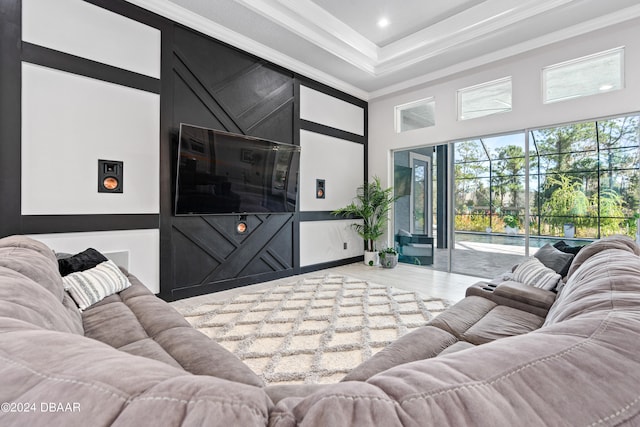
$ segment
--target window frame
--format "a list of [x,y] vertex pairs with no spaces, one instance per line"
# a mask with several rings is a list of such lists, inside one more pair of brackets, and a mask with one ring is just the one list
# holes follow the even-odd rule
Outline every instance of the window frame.
[[[542,68],[541,75],[542,100],[544,104],[550,104],[599,94],[621,90],[625,88],[625,46],[619,46],[614,48],[598,52],[558,63],[547,66]],[[600,59],[612,55],[620,53],[620,68],[619,83],[619,87],[612,86],[611,88],[605,89],[599,88],[596,91],[557,98],[548,99],[548,72],[583,63],[587,63],[592,60]]]
[[[422,129],[435,126],[436,122],[435,117],[435,96],[424,98],[406,103],[394,106],[394,129],[397,134],[408,132],[414,130]],[[424,105],[428,105],[433,103],[433,123],[426,126],[421,127],[412,129],[402,130],[402,112],[409,109]]]
[[[510,75],[505,77],[458,89],[456,92],[457,110],[457,120],[460,121],[470,120],[493,115],[507,113],[513,111],[513,77]],[[463,115],[463,95],[470,93],[477,90],[501,84],[508,82],[510,86],[510,91],[511,103],[508,109],[466,118]]]

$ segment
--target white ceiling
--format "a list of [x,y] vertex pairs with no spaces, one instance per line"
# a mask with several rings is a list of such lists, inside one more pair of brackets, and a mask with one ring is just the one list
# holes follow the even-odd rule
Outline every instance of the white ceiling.
[[[628,20],[640,17],[640,0],[630,0],[354,0],[127,0],[133,3],[292,70],[366,100],[425,83],[546,45]],[[377,23],[384,16],[390,23],[386,28],[379,28]]]

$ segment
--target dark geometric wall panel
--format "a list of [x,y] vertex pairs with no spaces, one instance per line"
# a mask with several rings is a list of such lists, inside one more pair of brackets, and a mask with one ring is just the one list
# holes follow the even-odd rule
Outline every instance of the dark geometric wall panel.
[[[171,121],[173,170],[177,151],[177,138],[180,122],[188,124],[254,136],[287,143],[294,143],[294,125],[295,105],[293,75],[264,61],[187,29],[176,25],[174,29],[172,55],[172,88]],[[170,222],[170,227],[161,228],[161,259],[171,259],[171,275],[161,280],[161,294],[169,300],[226,289],[262,280],[294,274],[299,267],[294,249],[297,245],[298,214],[246,215],[247,233],[238,235],[235,228],[239,215],[182,216],[164,215],[161,221]]]
[[273,214],[269,215],[251,215],[247,217],[248,231],[241,235],[235,231],[237,216],[228,215],[220,216],[192,216],[175,218],[172,229],[173,252],[175,283],[172,291],[174,297],[179,297],[216,291],[233,287],[235,280],[266,274],[291,273],[294,268],[293,242],[294,230],[294,214]]

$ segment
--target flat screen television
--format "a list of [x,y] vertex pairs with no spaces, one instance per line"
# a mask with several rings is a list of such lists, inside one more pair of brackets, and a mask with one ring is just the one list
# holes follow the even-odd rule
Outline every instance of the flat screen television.
[[175,215],[233,214],[276,213],[294,212],[296,208],[300,155],[300,147],[293,145],[252,137],[209,129],[186,124],[180,125],[175,202]]

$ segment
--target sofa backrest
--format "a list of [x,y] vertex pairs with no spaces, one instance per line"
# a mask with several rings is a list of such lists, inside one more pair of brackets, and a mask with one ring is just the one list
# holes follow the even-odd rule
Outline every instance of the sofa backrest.
[[581,314],[622,309],[636,311],[640,311],[640,249],[633,240],[624,236],[613,236],[594,242],[580,251],[576,257],[570,269],[568,281],[561,291],[546,318],[544,326],[550,325],[573,318]]
[[42,243],[25,236],[11,236],[0,240],[0,317],[6,317],[20,319],[46,329],[83,334],[82,319],[77,307],[64,290],[55,255],[52,250]]

